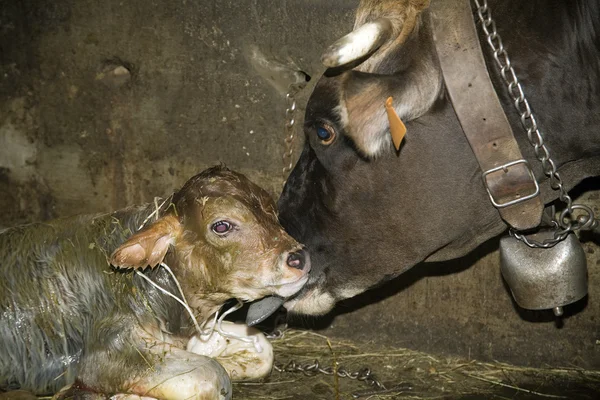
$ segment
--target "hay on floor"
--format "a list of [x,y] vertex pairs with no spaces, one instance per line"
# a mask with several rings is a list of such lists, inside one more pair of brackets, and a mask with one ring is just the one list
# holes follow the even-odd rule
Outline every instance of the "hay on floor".
[[382,348],[374,345],[332,339],[312,331],[288,330],[280,338],[273,340],[276,364],[284,366],[292,360],[298,365],[312,364],[318,359],[320,367],[353,372],[368,367],[379,381],[386,387],[386,391],[357,380],[319,373],[285,372],[273,371],[272,375],[263,382],[243,382],[234,384],[234,398],[238,400],[331,399],[354,399],[356,394],[361,399],[564,399],[598,399],[600,391],[600,371],[562,368],[547,368],[541,369],[522,367],[501,363],[490,363],[439,357],[403,348]]

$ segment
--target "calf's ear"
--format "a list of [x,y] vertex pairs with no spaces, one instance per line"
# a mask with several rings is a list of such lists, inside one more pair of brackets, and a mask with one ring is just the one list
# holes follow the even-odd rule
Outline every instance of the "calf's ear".
[[114,267],[129,269],[143,269],[149,266],[153,268],[162,262],[170,246],[181,233],[182,228],[178,218],[172,215],[168,215],[159,219],[146,228],[134,234],[129,239],[113,252],[110,258],[110,262]]

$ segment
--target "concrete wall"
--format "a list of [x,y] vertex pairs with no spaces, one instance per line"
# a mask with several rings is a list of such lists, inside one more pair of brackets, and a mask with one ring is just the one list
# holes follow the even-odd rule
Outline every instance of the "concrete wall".
[[[168,193],[205,167],[222,162],[245,173],[276,195],[281,190],[285,92],[297,69],[317,76],[324,70],[319,61],[320,51],[351,28],[356,1],[284,1],[108,0],[100,2],[89,0],[0,0],[0,193],[0,226],[82,212],[111,210]],[[310,88],[299,94],[299,104],[304,105]]]
[[[0,215],[0,227],[76,213],[107,211],[169,193],[193,174],[220,161],[243,172],[276,196],[280,190],[283,146],[284,91],[299,69],[316,78],[324,71],[319,61],[320,51],[351,28],[357,1],[273,0],[202,1],[198,0],[0,0]],[[547,314],[517,313],[500,278],[494,240],[461,261],[417,267],[396,281],[340,306],[337,316],[328,316],[314,324],[322,326],[334,325],[326,333],[468,357],[503,360],[527,364],[579,365],[600,367],[600,317],[598,247],[586,242],[589,257],[591,294],[583,312],[578,305],[566,312],[581,311],[565,319],[562,329]],[[301,112],[315,79],[298,96]],[[598,206],[598,193],[588,199]]]

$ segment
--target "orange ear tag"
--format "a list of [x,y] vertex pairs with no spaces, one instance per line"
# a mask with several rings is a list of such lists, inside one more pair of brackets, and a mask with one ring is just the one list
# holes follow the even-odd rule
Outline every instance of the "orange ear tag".
[[388,97],[385,103],[385,107],[387,114],[389,122],[390,127],[390,131],[392,138],[394,146],[398,152],[402,141],[407,131],[405,126],[395,111],[392,104],[392,97]]

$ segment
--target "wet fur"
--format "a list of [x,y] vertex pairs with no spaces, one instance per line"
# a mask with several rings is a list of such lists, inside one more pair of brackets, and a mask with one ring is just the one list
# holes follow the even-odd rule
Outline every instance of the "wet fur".
[[[185,349],[188,337],[195,332],[190,318],[181,305],[160,292],[130,270],[116,268],[109,263],[111,255],[119,247],[111,262],[120,265],[125,258],[117,257],[129,242],[149,237],[163,219],[180,220],[182,228],[166,255],[166,262],[176,275],[197,318],[201,322],[231,297],[252,300],[274,293],[266,284],[281,282],[280,255],[301,247],[283,231],[277,220],[274,203],[267,193],[240,175],[221,167],[216,167],[193,177],[161,211],[158,223],[151,219],[139,234],[131,236],[155,209],[154,204],[124,209],[113,213],[81,216],[11,228],[0,233],[0,384],[0,390],[21,388],[39,394],[49,394],[77,380],[77,387],[104,393],[128,392],[133,388],[142,389],[144,382],[152,388],[164,380],[160,371],[175,371],[192,358],[193,367],[200,368],[211,362],[193,354],[170,349],[177,347]],[[247,224],[240,240],[249,241],[242,246],[233,241],[224,249],[212,244],[205,228],[211,221],[200,222],[203,215],[218,202],[228,202],[254,216],[258,225]],[[175,283],[164,268],[147,269],[148,261],[142,260],[139,266],[155,282],[172,293],[179,294]],[[226,203],[216,210],[229,210]]]
[[[107,363],[108,369],[96,369],[94,360],[88,358],[89,368],[85,363],[78,367],[83,355],[97,352],[127,354],[118,358],[127,361],[127,367],[134,375],[147,367],[138,353],[132,330],[138,318],[145,324],[153,320],[162,321],[168,330],[179,332],[185,322],[180,307],[139,278],[130,273],[115,271],[106,259],[139,225],[153,210],[152,204],[144,207],[133,207],[116,213],[70,218],[9,229],[0,235],[0,248],[3,254],[3,261],[0,265],[0,340],[0,387],[5,389],[15,385],[39,394],[54,393],[75,379],[80,369],[103,375],[90,380],[113,381],[125,369],[121,362]],[[163,270],[149,272],[152,278],[170,290],[177,289]]]

